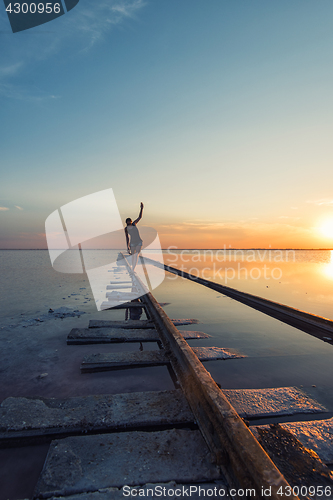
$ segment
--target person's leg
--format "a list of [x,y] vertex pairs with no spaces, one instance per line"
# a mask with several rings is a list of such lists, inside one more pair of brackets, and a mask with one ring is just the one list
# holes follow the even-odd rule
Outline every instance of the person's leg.
[[131,247],[132,253],[132,270],[134,271],[135,268],[137,264],[141,248],[141,245],[135,247]]

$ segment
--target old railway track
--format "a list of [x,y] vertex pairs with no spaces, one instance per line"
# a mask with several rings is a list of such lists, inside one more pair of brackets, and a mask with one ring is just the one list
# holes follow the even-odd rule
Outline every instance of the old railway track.
[[[131,310],[144,309],[148,320],[102,321],[91,321],[88,328],[71,330],[67,340],[69,344],[91,344],[133,342],[157,342],[159,350],[130,353],[91,354],[82,360],[81,373],[163,364],[168,366],[176,387],[173,391],[149,392],[81,397],[64,400],[46,399],[9,398],[1,405],[0,420],[1,426],[0,441],[4,447],[44,440],[52,440],[33,498],[66,498],[70,500],[105,500],[123,498],[130,488],[139,487],[147,493],[151,483],[159,484],[170,497],[170,490],[177,497],[186,498],[190,490],[193,498],[198,498],[198,487],[210,497],[293,499],[299,498],[285,478],[283,467],[290,459],[292,449],[292,460],[306,488],[307,498],[318,498],[308,494],[310,484],[305,482],[306,476],[312,484],[328,488],[332,485],[329,469],[289,432],[277,426],[261,432],[261,441],[274,460],[269,456],[231,404],[232,395],[226,396],[216,384],[200,360],[237,357],[237,353],[214,348],[191,348],[185,339],[208,337],[203,332],[179,332],[177,325],[186,324],[189,320],[171,320],[150,292],[145,289],[139,279],[122,269],[108,287],[106,308],[117,295],[119,302],[117,309]],[[132,293],[141,289],[141,300],[131,298]],[[132,292],[122,292],[130,286]],[[332,496],[318,495],[324,499]]]

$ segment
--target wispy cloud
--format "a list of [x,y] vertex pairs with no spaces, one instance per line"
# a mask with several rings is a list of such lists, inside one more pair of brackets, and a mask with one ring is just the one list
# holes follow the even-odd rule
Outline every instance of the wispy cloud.
[[[0,52],[0,94],[10,99],[22,100],[34,102],[57,99],[61,97],[45,89],[40,89],[27,84],[18,84],[18,78],[23,77],[26,70],[32,71],[34,66],[42,61],[51,59],[61,53],[66,57],[71,56],[75,53],[83,53],[89,50],[98,42],[102,42],[108,32],[116,26],[129,19],[135,19],[137,12],[147,4],[143,0],[86,0],[80,3],[70,12],[47,24],[33,28],[11,39],[10,56],[9,62],[5,51]],[[0,8],[0,29],[6,28],[10,29],[6,13]],[[25,36],[25,43],[23,46],[21,36]],[[52,28],[52,23],[57,23]]]
[[307,247],[313,244],[314,237],[312,228],[300,226],[296,221],[281,221],[278,222],[238,221],[214,224],[208,223],[206,227],[202,226],[198,230],[197,226],[186,223],[182,224],[177,223],[173,224],[158,225],[156,228],[158,230],[162,243],[166,247],[170,246],[170,242],[179,248],[222,248],[224,244],[237,248],[267,247],[280,248],[296,248]]
[[282,215],[277,217],[279,218],[277,219],[283,219],[293,221],[291,220],[295,221],[300,219],[300,217],[288,216]]
[[163,232],[167,230],[176,231],[187,231],[191,232],[196,231],[207,231],[212,232],[225,231],[262,231],[273,231],[276,229],[283,230],[281,228],[293,230],[297,227],[292,224],[300,218],[296,217],[280,216],[278,219],[288,220],[285,222],[262,222],[258,220],[236,221],[219,222],[207,221],[204,223],[186,221],[182,223],[178,223],[162,224],[158,225],[159,231]]
[[32,87],[28,88],[24,87],[25,86],[9,83],[4,83],[0,81],[0,94],[7,98],[11,99],[20,100],[28,102],[34,102],[36,103],[60,98],[60,96],[53,95],[46,92],[40,89]]
[[73,19],[68,19],[68,23],[73,25],[75,32],[83,36],[82,41],[88,42],[84,50],[90,49],[97,41],[102,40],[106,33],[115,26],[121,24],[126,18],[130,18],[134,19],[138,11],[145,6],[144,0],[129,0],[99,1],[98,3],[94,0],[91,2],[87,2],[85,6],[82,6],[76,14],[78,15],[73,23]]
[[17,208],[19,210],[23,210],[23,208],[19,206],[16,206],[15,204],[15,208]]
[[315,200],[308,200],[307,203],[312,204],[319,206],[328,206],[333,207],[333,199],[331,198],[321,198],[323,199]]
[[21,61],[14,64],[7,65],[3,66],[0,66],[0,78],[16,75],[22,67],[23,65],[23,63]]
[[0,211],[7,211],[10,209],[7,207],[0,207]]

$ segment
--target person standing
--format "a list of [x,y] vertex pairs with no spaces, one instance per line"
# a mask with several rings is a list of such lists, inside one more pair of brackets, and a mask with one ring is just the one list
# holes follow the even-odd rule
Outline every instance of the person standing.
[[140,212],[138,218],[133,221],[131,218],[127,218],[126,221],[125,233],[126,237],[127,248],[129,252],[132,256],[132,270],[134,271],[135,267],[136,267],[143,242],[141,238],[137,226],[136,228],[137,223],[141,220],[144,206],[141,201],[140,208]]

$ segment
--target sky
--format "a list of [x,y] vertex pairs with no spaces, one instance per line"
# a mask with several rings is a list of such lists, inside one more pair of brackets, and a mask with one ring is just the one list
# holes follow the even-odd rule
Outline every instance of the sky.
[[141,223],[157,230],[163,247],[200,248],[333,248],[333,154],[332,141],[333,119],[333,3],[328,0],[128,0],[81,0],[70,12],[46,24],[12,34],[4,5],[0,4],[0,248],[46,248],[45,221],[49,215],[62,206],[84,196],[112,187],[122,220],[138,217],[141,200],[145,206]]

